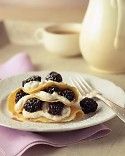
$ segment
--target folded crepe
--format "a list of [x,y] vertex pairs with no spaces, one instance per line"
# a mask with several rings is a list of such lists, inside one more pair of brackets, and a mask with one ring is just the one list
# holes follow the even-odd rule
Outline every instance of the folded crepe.
[[[52,81],[46,81],[39,83],[38,87],[30,87],[26,88],[25,86],[18,88],[14,91],[12,91],[8,97],[7,102],[8,109],[11,113],[13,118],[20,121],[24,121],[27,120],[35,122],[68,122],[72,120],[76,120],[83,117],[84,114],[82,110],[76,105],[78,101],[78,92],[76,88],[65,83],[61,82],[60,83]],[[70,98],[68,97],[69,99],[61,93],[67,91],[67,90],[71,92],[73,96]],[[58,91],[60,92],[55,92]]]

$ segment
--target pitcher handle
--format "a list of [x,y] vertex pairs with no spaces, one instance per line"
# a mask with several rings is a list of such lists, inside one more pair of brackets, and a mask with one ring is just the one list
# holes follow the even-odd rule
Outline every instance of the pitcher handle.
[[119,49],[124,46],[124,39],[122,38],[125,33],[124,30],[125,22],[124,24],[125,11],[124,4],[124,0],[111,0],[114,1],[114,4],[118,3],[117,4],[118,16],[117,23],[116,32],[114,40],[114,45],[115,49]]

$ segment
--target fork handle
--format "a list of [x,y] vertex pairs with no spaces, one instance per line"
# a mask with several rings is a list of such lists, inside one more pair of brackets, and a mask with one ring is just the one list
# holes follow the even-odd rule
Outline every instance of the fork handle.
[[125,109],[121,107],[116,104],[103,96],[101,94],[97,94],[96,97],[102,101],[114,110],[114,109],[118,108],[121,109],[119,108],[123,109]]
[[101,100],[111,108],[120,119],[124,122],[125,122],[125,109],[119,106],[113,102],[103,96],[99,94],[97,94],[96,97]]

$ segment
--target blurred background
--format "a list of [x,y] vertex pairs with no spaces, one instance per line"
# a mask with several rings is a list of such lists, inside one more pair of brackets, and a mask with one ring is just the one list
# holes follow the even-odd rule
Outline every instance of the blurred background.
[[[35,41],[33,33],[36,29],[50,23],[65,22],[82,22],[88,3],[88,0],[10,0],[0,0],[0,18],[1,22],[4,22],[4,25],[8,35],[10,41],[17,44],[39,44]],[[0,27],[3,28],[3,25]]]
[[[79,21],[82,19],[84,12],[85,9],[88,2],[88,0],[10,0],[0,0],[0,18],[19,19],[37,20],[50,21],[55,21],[53,20],[62,21]],[[64,13],[67,15],[64,20],[62,17],[62,14],[64,14]],[[71,14],[69,14],[69,10],[74,16],[75,17],[71,17]]]

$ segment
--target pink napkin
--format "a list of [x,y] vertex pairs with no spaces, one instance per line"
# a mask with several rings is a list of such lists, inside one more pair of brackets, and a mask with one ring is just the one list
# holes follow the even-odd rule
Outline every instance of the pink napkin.
[[[40,144],[45,144],[56,147],[61,147],[68,146],[72,144],[87,140],[92,140],[100,138],[105,136],[109,134],[111,130],[109,128],[102,124],[88,128],[68,132],[64,132],[44,133],[36,133],[28,132],[7,128],[0,126],[0,156],[19,156],[23,154],[26,150],[35,145]],[[4,64],[0,66],[0,78],[2,79],[7,77],[13,75],[26,72],[34,69],[34,67],[29,57],[26,53],[20,53],[15,56],[8,61]]]
[[16,55],[6,62],[4,64],[0,65],[0,79],[3,79],[10,76],[20,74],[25,72],[34,70],[34,67],[29,56],[25,53],[20,53]]

